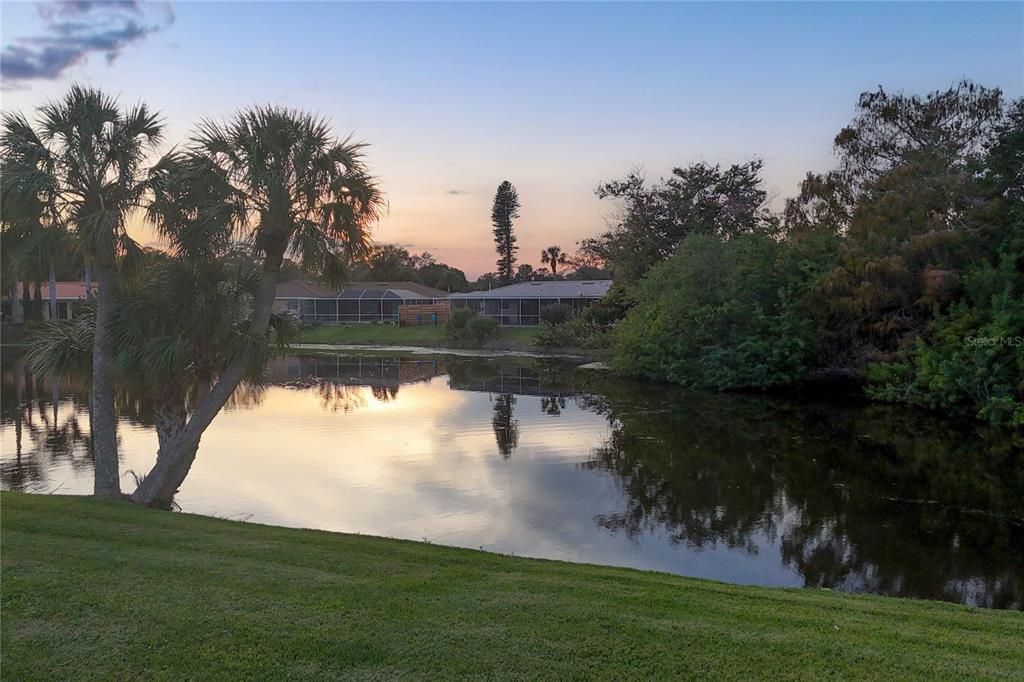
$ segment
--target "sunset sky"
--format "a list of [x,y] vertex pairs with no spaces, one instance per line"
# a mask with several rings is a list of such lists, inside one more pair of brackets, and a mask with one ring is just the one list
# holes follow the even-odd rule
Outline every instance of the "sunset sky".
[[[524,210],[517,224],[521,261],[538,266],[540,248],[556,243],[571,251],[578,240],[601,230],[613,207],[595,199],[594,186],[641,166],[652,180],[693,161],[732,163],[758,156],[765,160],[765,187],[777,202],[794,193],[804,172],[831,167],[831,138],[851,118],[858,93],[879,86],[921,93],[947,87],[962,77],[1002,88],[1010,97],[1024,96],[1024,4],[835,4],[547,4],[133,3],[2,3],[3,109],[30,112],[77,80],[104,88],[128,103],[142,99],[166,114],[169,146],[184,140],[194,122],[205,116],[221,118],[249,104],[276,103],[315,111],[330,119],[339,135],[351,133],[371,144],[367,159],[386,190],[391,212],[374,233],[376,239],[430,252],[474,277],[495,267],[488,212],[496,186],[506,178],[517,186]],[[147,243],[154,238],[138,225],[135,234]]]

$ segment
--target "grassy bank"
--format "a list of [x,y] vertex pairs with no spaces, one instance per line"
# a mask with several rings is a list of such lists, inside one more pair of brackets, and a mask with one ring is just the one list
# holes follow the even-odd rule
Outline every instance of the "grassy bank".
[[[451,344],[445,337],[444,326],[419,326],[401,327],[390,325],[366,324],[346,325],[313,327],[302,331],[296,343],[336,344],[340,345],[351,344],[397,345],[434,347],[438,348],[447,347]],[[485,345],[488,349],[517,350],[537,352],[537,348],[533,346],[533,338],[536,332],[536,328],[521,328],[501,327],[497,339]]]
[[954,679],[1014,677],[1024,671],[1024,617],[1019,613],[971,610],[951,604],[843,595],[821,591],[750,588],[638,571],[515,558],[404,541],[270,527],[134,508],[124,503],[65,497],[2,494],[2,665],[5,679],[328,679],[494,677],[601,678],[902,678]]

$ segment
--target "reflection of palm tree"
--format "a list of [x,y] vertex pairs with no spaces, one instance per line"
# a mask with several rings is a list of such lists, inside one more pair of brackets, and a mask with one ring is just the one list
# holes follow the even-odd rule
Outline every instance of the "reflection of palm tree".
[[371,393],[375,399],[381,402],[388,402],[397,398],[398,388],[397,386],[393,387],[385,386],[371,386]]
[[516,397],[511,394],[503,394],[495,397],[492,422],[498,449],[502,456],[507,459],[518,445],[519,430],[518,421],[514,417],[514,407],[516,403]]

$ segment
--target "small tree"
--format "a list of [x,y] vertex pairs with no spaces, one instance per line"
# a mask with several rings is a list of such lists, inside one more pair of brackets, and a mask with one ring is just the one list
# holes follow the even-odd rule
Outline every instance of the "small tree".
[[520,205],[516,189],[507,179],[498,186],[493,203],[492,214],[493,231],[498,258],[496,262],[498,278],[504,282],[511,281],[515,275],[516,253],[518,249],[516,237],[513,228],[513,220],[519,217]]

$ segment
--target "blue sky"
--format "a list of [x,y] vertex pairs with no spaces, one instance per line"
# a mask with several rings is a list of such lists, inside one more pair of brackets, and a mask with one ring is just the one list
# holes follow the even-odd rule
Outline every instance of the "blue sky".
[[[103,50],[83,51],[81,59],[47,78],[4,79],[3,109],[29,111],[78,80],[102,87],[130,102],[141,98],[166,113],[170,143],[184,140],[193,122],[204,116],[222,117],[247,104],[271,102],[317,111],[331,120],[339,134],[352,133],[370,143],[369,162],[383,182],[391,213],[376,231],[376,239],[430,251],[474,276],[494,267],[488,208],[497,184],[506,177],[518,187],[524,208],[518,226],[521,262],[536,264],[541,247],[556,243],[571,251],[576,241],[601,230],[613,207],[594,198],[593,187],[640,165],[652,179],[693,161],[731,163],[759,156],[765,160],[765,187],[778,200],[794,193],[804,172],[832,166],[831,139],[851,117],[858,93],[879,86],[916,92],[945,88],[962,77],[1002,88],[1011,98],[1024,95],[1024,3],[1012,3],[511,4],[231,3],[151,4],[132,10],[142,32],[109,50],[117,55],[109,64]],[[5,51],[54,32],[55,4],[4,3],[0,6]]]

